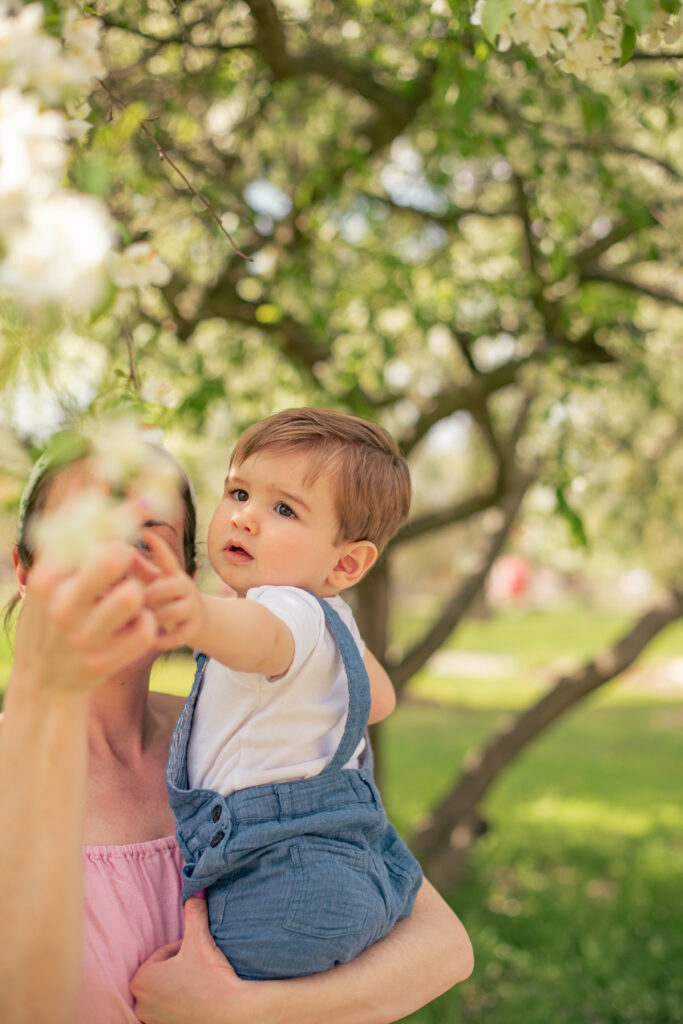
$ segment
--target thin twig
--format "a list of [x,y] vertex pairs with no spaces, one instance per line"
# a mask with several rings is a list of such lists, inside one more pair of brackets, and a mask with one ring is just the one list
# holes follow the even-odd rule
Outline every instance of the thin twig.
[[[146,118],[139,123],[141,128],[155,146],[160,161],[168,163],[176,172],[193,195],[198,198],[230,243],[235,253],[249,262],[253,262],[253,259],[240,250],[229,233],[225,228],[217,212],[204,196],[198,192],[183,172],[163,148],[146,124]],[[128,105],[115,94],[101,79],[97,79],[98,83],[108,95],[111,101],[123,109],[128,110]]]
[[140,383],[137,375],[135,363],[135,354],[134,341],[130,327],[126,319],[123,319],[121,323],[127,346],[129,363],[129,381],[133,386],[137,394],[140,395]]

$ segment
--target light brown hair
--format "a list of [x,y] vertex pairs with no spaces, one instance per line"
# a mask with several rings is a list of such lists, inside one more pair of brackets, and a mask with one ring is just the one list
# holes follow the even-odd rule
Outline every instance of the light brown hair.
[[380,551],[408,517],[411,494],[409,469],[394,438],[381,427],[358,417],[328,409],[302,407],[283,410],[248,428],[239,440],[231,456],[230,466],[239,466],[252,455],[269,450],[285,452],[304,451],[312,457],[308,480],[312,481],[322,474],[328,475],[332,485],[335,509],[339,522],[339,541],[370,540]]

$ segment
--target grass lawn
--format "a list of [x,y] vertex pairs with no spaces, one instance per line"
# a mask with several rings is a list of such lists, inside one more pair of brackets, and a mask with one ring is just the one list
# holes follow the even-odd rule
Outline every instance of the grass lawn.
[[[663,690],[656,684],[683,655],[683,623],[668,630],[652,647],[638,670],[571,713],[528,749],[492,790],[483,810],[491,828],[473,850],[465,877],[449,898],[468,928],[475,948],[476,968],[471,980],[406,1019],[415,1024],[679,1024],[683,1021],[683,933],[680,910],[683,887],[683,803],[681,799],[683,700],[674,675]],[[415,681],[410,696],[384,726],[385,801],[393,821],[406,834],[456,775],[466,753],[488,735],[501,717],[528,703],[547,683],[549,665],[559,659],[588,656],[625,628],[624,619],[587,609],[504,617],[465,625],[444,662],[434,664]],[[159,662],[153,686],[184,693],[191,679],[190,659],[175,657]],[[0,655],[0,669],[4,678],[9,655]],[[470,652],[493,660],[463,657]]]
[[[680,914],[683,885],[683,809],[680,793],[683,705],[589,706],[571,715],[528,750],[492,791],[483,811],[492,828],[474,849],[467,873],[449,899],[469,930],[475,950],[476,968],[471,980],[409,1018],[413,1024],[455,1024],[460,1021],[493,1024],[617,1024],[674,1024],[683,1020],[683,937]],[[439,795],[469,748],[489,733],[499,716],[497,709],[434,707],[404,704],[386,725],[386,799],[391,818],[405,831]]]

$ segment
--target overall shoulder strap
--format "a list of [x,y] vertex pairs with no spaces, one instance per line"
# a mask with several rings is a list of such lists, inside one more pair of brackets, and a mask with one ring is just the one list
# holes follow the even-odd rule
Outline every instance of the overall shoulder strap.
[[189,789],[187,770],[187,750],[195,708],[203,680],[204,671],[209,659],[204,653],[195,652],[195,660],[197,666],[193,683],[192,689],[182,708],[172,736],[166,770],[167,781],[182,789]]
[[323,599],[315,595],[325,615],[327,625],[336,642],[343,661],[347,679],[349,701],[347,717],[343,734],[337,749],[331,761],[323,770],[322,774],[341,768],[351,759],[362,738],[366,728],[371,705],[369,678],[356,642],[350,631],[337,612]]

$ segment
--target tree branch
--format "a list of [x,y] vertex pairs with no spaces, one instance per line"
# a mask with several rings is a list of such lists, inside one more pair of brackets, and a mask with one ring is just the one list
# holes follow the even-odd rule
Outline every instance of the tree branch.
[[187,29],[193,26],[186,26],[185,31],[167,36],[157,36],[132,25],[117,20],[110,15],[98,12],[97,17],[107,28],[116,29],[161,46],[175,44],[188,45],[196,49],[210,50],[219,53],[227,53],[239,50],[256,48],[256,42],[252,39],[237,43],[225,44],[219,42],[207,43],[202,43],[194,41],[188,37]]
[[503,520],[499,528],[491,537],[476,570],[465,579],[444,606],[437,620],[425,634],[404,656],[399,662],[388,662],[388,669],[395,687],[399,692],[412,677],[442,645],[450,635],[482,587],[493,562],[503,548],[523,498],[534,477],[529,473],[519,473],[511,478],[509,488],[500,505],[503,515]]
[[645,228],[652,226],[658,222],[657,216],[647,210],[647,218],[642,220],[638,219],[628,218],[613,226],[606,236],[576,251],[573,256],[573,262],[580,272],[588,268],[613,246],[619,242],[624,241]]
[[285,30],[272,0],[247,0],[256,28],[259,49],[277,80],[303,75],[318,75],[362,96],[370,103],[394,115],[400,116],[407,104],[403,95],[383,86],[363,67],[341,59],[336,51],[321,44],[315,44],[299,55],[294,55],[289,52]]
[[[221,219],[213,207],[203,195],[199,193],[184,173],[163,148],[143,120],[139,122],[141,129],[153,143],[160,161],[165,162],[175,171],[189,190],[202,204],[229,242],[236,254],[248,261],[252,260],[236,244],[231,236],[224,226]],[[111,102],[125,110],[129,109],[127,104],[114,93],[103,80],[97,79],[98,84],[107,93]]]
[[458,226],[460,220],[468,216],[475,216],[492,219],[513,216],[517,213],[516,207],[508,206],[495,210],[488,210],[478,207],[458,207],[451,205],[446,211],[440,212],[417,208],[407,204],[400,203],[385,193],[374,193],[370,191],[362,191],[358,193],[373,202],[380,202],[397,212],[409,215],[448,227]]
[[665,288],[660,288],[598,268],[592,268],[581,275],[581,282],[600,282],[610,284],[630,290],[662,302],[683,307],[683,297]]
[[598,138],[592,139],[580,139],[567,132],[557,132],[571,148],[582,151],[593,152],[603,152],[607,151],[618,154],[635,157],[652,163],[666,171],[676,180],[680,180],[681,176],[677,168],[667,161],[652,154],[642,151],[635,147],[619,143],[611,139]]
[[636,61],[651,61],[674,60],[683,60],[683,52],[669,52],[671,53],[661,52],[651,53],[640,51],[635,51],[631,58],[631,62]]
[[466,520],[483,511],[496,505],[501,497],[501,489],[497,484],[494,489],[468,498],[445,508],[416,517],[405,524],[398,532],[389,544],[391,549],[398,545],[411,541],[437,529],[452,525]]
[[436,397],[430,408],[421,414],[402,444],[403,452],[408,455],[435,424],[455,412],[465,410],[473,413],[482,406],[491,394],[506,387],[515,382],[522,368],[544,356],[545,352],[537,351],[519,359],[510,361],[492,370],[478,373],[470,383],[445,390]]
[[614,645],[575,671],[559,677],[553,687],[534,705],[519,714],[499,730],[467,764],[462,775],[417,831],[411,844],[434,884],[445,889],[453,882],[466,845],[461,830],[468,831],[470,823],[476,819],[476,809],[499,775],[526,746],[567,710],[628,668],[652,639],[667,626],[683,616],[683,592],[673,588],[661,602],[644,614]]

